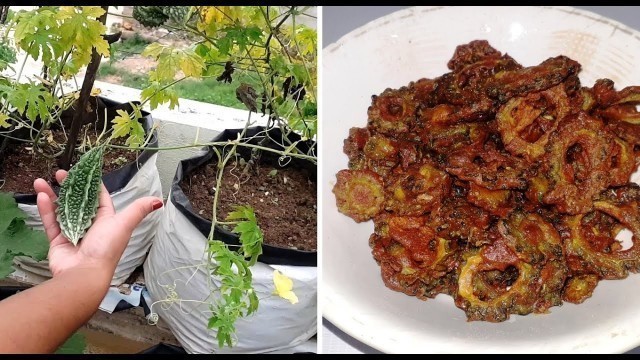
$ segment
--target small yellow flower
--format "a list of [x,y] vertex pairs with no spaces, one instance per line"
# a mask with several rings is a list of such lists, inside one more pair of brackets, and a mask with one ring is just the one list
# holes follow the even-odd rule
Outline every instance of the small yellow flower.
[[278,296],[291,302],[291,304],[295,304],[299,301],[293,290],[293,282],[288,276],[284,275],[275,269],[273,277],[275,288],[274,294]]

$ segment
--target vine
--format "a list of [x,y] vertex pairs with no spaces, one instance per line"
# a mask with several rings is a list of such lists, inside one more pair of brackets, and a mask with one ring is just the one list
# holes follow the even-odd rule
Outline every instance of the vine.
[[[151,45],[142,53],[158,60],[158,67],[150,75],[152,83],[143,93],[143,100],[151,101],[151,108],[168,102],[170,108],[178,105],[178,95],[169,86],[177,74],[166,64],[178,64],[185,77],[214,76],[220,81],[230,82],[235,71],[252,72],[255,84],[241,84],[236,91],[237,98],[243,102],[249,111],[247,122],[237,140],[178,146],[163,149],[174,149],[203,145],[213,148],[217,165],[215,188],[220,189],[226,164],[232,159],[238,158],[237,149],[241,145],[252,149],[248,164],[258,166],[260,153],[266,151],[278,154],[280,163],[284,165],[294,157],[317,163],[314,146],[306,153],[300,153],[298,143],[289,140],[289,134],[294,131],[302,135],[302,140],[315,139],[317,131],[316,85],[317,81],[316,31],[296,24],[295,18],[305,11],[294,6],[282,11],[274,7],[240,7],[207,6],[191,8],[180,29],[202,38],[193,50],[177,50],[167,46]],[[251,285],[251,267],[261,252],[262,235],[253,211],[247,207],[238,207],[226,220],[242,220],[232,230],[240,235],[241,248],[232,252],[227,244],[215,239],[215,226],[222,223],[217,217],[219,191],[215,191],[212,207],[211,231],[208,237],[207,261],[204,265],[212,275],[221,279],[222,289],[218,288],[209,281],[211,292],[209,327],[217,330],[218,346],[232,346],[236,319],[252,314],[258,308],[259,302]],[[293,290],[293,281],[275,270],[274,275],[274,293],[294,304],[298,301]],[[251,114],[259,110],[268,117],[267,130],[246,138],[246,131],[251,124]],[[279,126],[283,135],[279,140],[271,138],[268,129]],[[180,301],[176,292],[170,292],[168,303]],[[282,150],[266,147],[266,140],[278,144]],[[262,137],[257,145],[249,142]],[[198,67],[203,72],[199,76]]]

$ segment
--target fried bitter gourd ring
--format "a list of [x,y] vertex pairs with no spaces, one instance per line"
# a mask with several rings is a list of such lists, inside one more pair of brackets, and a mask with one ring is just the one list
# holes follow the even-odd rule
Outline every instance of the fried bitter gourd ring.
[[[401,141],[377,134],[369,137],[363,148],[364,155],[368,168],[384,177],[391,172],[392,168],[399,164],[405,169],[417,161],[419,156],[416,144],[408,141]],[[382,170],[382,166],[388,167],[389,170],[386,175]]]
[[496,115],[497,122],[506,150],[515,155],[521,155],[532,161],[536,159],[545,153],[545,147],[551,133],[557,127],[557,122],[569,113],[571,105],[564,89],[565,84],[561,83],[549,89],[536,93],[530,93],[523,97],[514,97],[502,106]]
[[555,205],[558,211],[572,215],[586,213],[592,209],[592,197],[607,187],[611,179],[611,169],[613,150],[613,136],[606,132],[601,121],[582,112],[566,116],[560,123],[557,130],[551,135],[546,156],[545,162],[550,167],[548,174],[552,184],[551,190],[543,196],[544,203]]
[[539,313],[545,312],[551,307],[561,305],[562,301],[563,290],[569,271],[564,259],[553,259],[542,267],[538,281],[540,287],[536,301],[534,305],[534,312]]
[[339,211],[355,220],[356,222],[360,222],[368,220],[379,213],[383,209],[384,197],[384,190],[382,178],[374,172],[367,170],[340,170],[336,175],[337,181],[333,189],[336,199],[336,203]]
[[527,164],[520,159],[511,156],[507,153],[492,149],[487,149],[483,150],[471,147],[465,147],[465,148],[452,152],[447,158],[445,170],[463,180],[467,181],[471,181],[482,187],[492,190],[525,189],[527,185],[526,176],[527,168]]
[[496,216],[505,217],[515,208],[515,204],[513,200],[512,192],[509,190],[489,190],[470,182],[469,185],[469,190],[467,196],[467,201],[472,204],[481,208]]
[[[497,239],[491,246],[483,248],[481,252],[472,252],[468,253],[459,273],[457,295],[455,299],[456,306],[464,310],[469,321],[475,321],[480,320],[492,322],[499,322],[507,320],[510,314],[527,314],[533,312],[539,286],[538,282],[539,272],[535,267],[519,259],[508,247],[509,246]],[[491,298],[484,299],[478,298],[474,278],[483,272],[496,270],[505,271],[510,266],[516,267],[519,277],[504,291],[493,293]]]
[[382,276],[387,287],[420,298],[430,298],[441,292],[451,293],[455,282],[450,273],[455,266],[455,250],[450,247],[453,243],[437,236],[426,224],[427,218],[423,217],[402,217],[384,214],[375,219],[375,233],[370,239],[370,244],[374,257],[381,267]]
[[614,133],[621,138],[631,143],[636,145],[640,144],[640,113],[637,109],[637,105],[640,104],[640,87],[636,86],[630,86],[616,93],[617,100],[610,106],[598,111],[598,114],[608,121],[607,127]]
[[619,138],[615,137],[611,145],[613,146],[611,159],[616,161],[611,163],[611,168],[609,172],[609,176],[610,180],[608,186],[621,186],[627,184],[631,176],[637,168],[637,164],[634,155],[633,146],[629,143]]
[[370,136],[369,131],[365,128],[353,127],[349,129],[349,136],[343,141],[343,152],[349,157],[349,168],[353,170],[363,170],[366,166],[366,161],[363,150],[366,143]]
[[563,295],[563,300],[577,304],[581,303],[591,296],[598,283],[599,279],[597,275],[593,274],[583,274],[581,275],[577,275],[568,279],[564,288]]
[[429,273],[414,266],[412,262],[408,262],[410,256],[409,251],[396,242],[392,241],[384,247],[378,235],[372,234],[371,239],[373,256],[380,266],[381,276],[385,285],[390,289],[425,300],[429,298],[432,298],[441,293],[452,294],[455,289],[455,272],[451,272],[441,277],[432,277]]
[[391,135],[408,132],[412,126],[415,119],[416,106],[416,102],[413,98],[413,93],[406,86],[396,90],[392,89],[387,89],[381,94],[372,96],[372,103],[368,110],[368,124],[369,128],[381,133]]
[[408,168],[405,172],[388,178],[388,184],[385,190],[386,194],[386,202],[385,206],[386,210],[391,211],[398,215],[422,215],[430,211],[441,203],[442,199],[448,195],[451,187],[451,178],[444,172],[428,164],[414,164]]
[[563,257],[562,244],[560,236],[554,227],[543,219],[540,215],[533,213],[526,213],[519,211],[512,213],[506,221],[500,221],[498,224],[498,230],[504,238],[509,246],[514,250],[519,258],[528,263],[533,265],[542,264],[553,259],[560,259]]
[[498,225],[498,229],[508,244],[522,261],[541,269],[538,281],[540,288],[536,295],[535,312],[544,312],[551,307],[562,304],[562,290],[568,274],[568,269],[564,261],[561,237],[553,226],[537,214],[518,211],[511,214],[506,221],[501,221]]
[[[570,231],[564,240],[565,251],[568,257],[577,258],[582,266],[584,272],[594,273],[603,279],[622,279],[627,277],[629,271],[636,272],[640,271],[640,245],[637,238],[640,234],[640,207],[637,199],[625,199],[616,203],[610,200],[599,200],[594,202],[594,208],[617,220],[621,226],[608,226],[611,230],[609,234],[603,234],[596,226],[588,225],[591,214],[574,216],[565,218],[565,224]],[[622,226],[628,228],[633,234],[633,245],[625,250],[621,250],[621,246],[613,239]],[[617,245],[608,247],[602,251],[595,249],[590,239],[599,236],[607,236],[611,238],[610,243]]]
[[447,256],[451,254],[451,250],[447,240],[436,236],[435,231],[428,226],[428,217],[422,217],[388,216],[377,224],[377,233],[383,236],[387,236],[397,242],[410,251],[412,259],[420,263],[420,267],[429,269],[435,271],[446,272],[452,270],[448,268],[437,268],[436,266]]

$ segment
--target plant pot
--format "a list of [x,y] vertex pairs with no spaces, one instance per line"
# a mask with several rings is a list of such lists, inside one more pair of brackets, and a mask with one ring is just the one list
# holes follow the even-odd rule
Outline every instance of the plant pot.
[[[215,330],[208,330],[207,325],[210,314],[208,305],[186,302],[169,306],[155,305],[152,310],[167,323],[178,340],[188,353],[260,353],[293,347],[306,341],[317,332],[317,255],[315,251],[302,251],[268,245],[263,245],[263,253],[252,268],[254,288],[261,300],[258,311],[246,318],[239,319],[236,323],[237,342],[233,348],[219,348]],[[180,184],[183,179],[200,166],[210,161],[216,155],[209,147],[201,154],[179,162],[170,193],[154,242],[144,266],[147,287],[154,302],[166,299],[174,292],[183,300],[204,300],[210,293],[209,282],[219,285],[215,277],[211,277],[205,268],[196,266],[207,260],[206,252],[211,223],[194,211]],[[287,301],[272,294],[274,289],[273,276],[274,270],[278,270],[293,280],[293,289],[300,301],[293,305]],[[214,238],[233,245],[239,244],[238,236],[216,226]],[[241,129],[224,131],[211,141],[216,142],[236,139]],[[292,161],[286,166],[313,166],[315,175],[316,166],[304,160]],[[263,130],[263,127],[248,128],[247,138]],[[238,153],[244,156],[250,155],[250,149],[238,147]],[[279,136],[279,129],[271,129],[272,136]],[[300,143],[301,151],[309,150],[307,144]],[[276,148],[276,144],[268,144],[267,147]]]
[[[137,199],[144,196],[153,196],[162,197],[162,190],[158,171],[156,166],[157,150],[151,150],[158,147],[157,135],[155,129],[147,148],[140,153],[136,160],[129,163],[116,170],[110,172],[103,175],[103,182],[110,194],[116,211],[120,211]],[[160,216],[159,212],[154,212],[145,218],[134,231],[128,244],[116,268],[111,284],[120,285],[129,277],[134,270],[144,262],[147,251],[151,245]],[[14,266],[25,273],[19,279],[24,281],[24,276],[28,277],[32,283],[39,283],[51,277],[47,260],[38,262],[28,257],[21,256],[14,258]],[[42,230],[43,226],[36,205],[36,193],[29,194],[13,194],[19,206],[27,215],[26,224],[32,228]],[[143,112],[143,117],[140,121],[146,132],[151,131],[153,124],[151,113]],[[119,105],[119,103],[105,98],[100,98],[108,107]],[[44,177],[49,174],[39,174]],[[56,187],[54,191],[59,191]]]

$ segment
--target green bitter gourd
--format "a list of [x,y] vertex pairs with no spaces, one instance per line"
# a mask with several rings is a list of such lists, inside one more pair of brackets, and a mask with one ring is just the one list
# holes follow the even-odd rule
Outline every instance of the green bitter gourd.
[[61,186],[58,198],[56,202],[58,206],[56,210],[57,218],[63,235],[75,245],[77,245],[79,241],[84,235],[96,214],[99,202],[99,194],[101,189],[104,146],[97,146],[82,155],[77,163],[71,168]]

